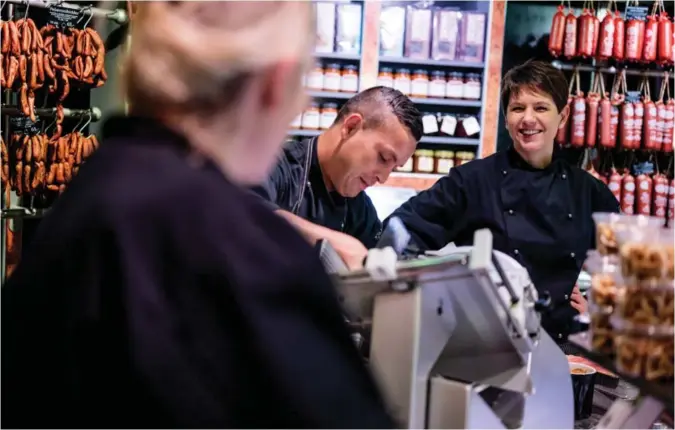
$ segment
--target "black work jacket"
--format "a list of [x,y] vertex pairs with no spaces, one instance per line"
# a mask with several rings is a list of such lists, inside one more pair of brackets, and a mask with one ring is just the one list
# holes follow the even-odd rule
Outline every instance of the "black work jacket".
[[392,214],[401,218],[421,250],[438,249],[453,241],[457,246],[472,245],[474,232],[485,227],[493,233],[493,247],[512,256],[527,269],[534,284],[540,292],[549,291],[555,308],[543,318],[543,325],[554,338],[563,339],[576,328],[573,319],[576,312],[569,304],[571,292],[580,272],[588,250],[595,247],[594,223],[590,214],[597,212],[619,212],[619,204],[607,187],[585,171],[570,164],[562,158],[559,150],[555,151],[552,163],[544,169],[533,168],[512,148],[452,169],[432,187],[409,200]]

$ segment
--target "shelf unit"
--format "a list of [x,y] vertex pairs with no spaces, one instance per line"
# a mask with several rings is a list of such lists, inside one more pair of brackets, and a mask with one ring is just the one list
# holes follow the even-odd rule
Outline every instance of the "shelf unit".
[[[474,138],[445,137],[437,136],[423,136],[419,143],[430,145],[441,145],[464,146],[475,147],[479,145],[479,140]],[[312,137],[320,135],[322,131],[320,130],[313,130],[293,129],[288,131],[288,136],[297,137]]]

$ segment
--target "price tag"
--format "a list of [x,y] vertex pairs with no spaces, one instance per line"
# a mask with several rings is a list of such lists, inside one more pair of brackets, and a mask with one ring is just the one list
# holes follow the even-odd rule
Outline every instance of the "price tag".
[[649,12],[649,7],[643,6],[626,6],[625,13],[625,21],[634,20],[645,21],[647,16]]
[[642,93],[639,91],[627,91],[625,95],[625,101],[630,102],[637,102],[641,100]]
[[41,126],[40,119],[36,117],[36,122],[34,122],[28,117],[23,116],[19,117],[10,117],[10,127],[14,132],[18,132],[24,134],[31,134],[29,135],[37,134],[41,132]]
[[61,6],[53,6],[49,8],[48,23],[60,28],[69,28],[76,27],[79,22],[82,18],[81,11],[78,9],[68,8]]
[[651,162],[647,161],[648,162],[636,163],[633,166],[633,172],[635,176],[642,174],[649,175],[653,174],[655,169],[654,166],[655,165]]

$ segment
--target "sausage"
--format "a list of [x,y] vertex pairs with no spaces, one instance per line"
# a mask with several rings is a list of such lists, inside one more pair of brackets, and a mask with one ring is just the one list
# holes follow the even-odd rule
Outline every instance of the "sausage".
[[15,22],[10,20],[7,24],[9,28],[11,43],[11,51],[13,55],[18,57],[21,53],[21,45],[18,28]]
[[593,42],[594,32],[592,16],[587,8],[584,8],[578,20],[577,49],[577,55],[583,58],[586,58],[593,55]]
[[667,203],[668,193],[668,181],[666,177],[662,174],[655,174],[653,180],[653,201],[652,214],[653,216],[665,218],[666,214]]
[[34,55],[36,59],[37,77],[39,84],[40,88],[44,83],[45,78],[44,57],[44,53],[42,50],[38,50]]
[[608,180],[608,187],[617,200],[617,201],[621,202],[621,191],[622,177],[615,168],[612,168],[611,173]]
[[577,40],[577,19],[572,10],[570,9],[565,19],[565,34],[563,50],[563,55],[569,59],[576,56]]
[[84,67],[83,58],[82,56],[78,56],[75,61],[74,64],[74,71],[75,75],[78,79],[82,79],[83,77],[83,71]]
[[22,83],[26,83],[27,81],[27,58],[24,54],[19,57],[19,76]]
[[18,74],[19,68],[19,61],[16,57],[12,56],[9,59],[9,67],[7,72],[6,87],[11,89],[16,78]]
[[29,85],[29,89],[33,90],[38,88],[38,72],[37,59],[37,55],[30,55]]
[[612,56],[614,44],[615,20],[611,13],[607,13],[599,27],[599,38],[597,52],[597,58],[600,60],[606,60]]
[[656,134],[655,138],[656,142],[657,149],[662,149],[664,142],[664,134],[666,122],[667,112],[666,114],[667,109],[665,104],[661,101],[657,101],[656,104],[657,111]]
[[17,189],[16,190],[17,195],[21,195],[22,193],[23,186],[22,182],[23,176],[23,163],[22,161],[18,161],[15,166],[15,185]]
[[644,106],[643,101],[639,100],[633,103],[633,111],[634,115],[633,122],[633,128],[631,146],[632,149],[639,149],[642,138],[642,132],[644,112]]
[[635,179],[630,173],[626,173],[622,179],[621,190],[621,212],[624,214],[630,215],[634,214],[635,198]]
[[675,179],[670,178],[672,179],[669,181],[668,194],[669,206],[668,217],[671,221],[672,220],[674,219],[675,211]]
[[50,57],[49,55],[44,55],[43,59],[44,65],[44,72],[50,79],[54,79],[55,75],[54,71],[51,66],[51,62]]
[[656,106],[652,100],[646,100],[644,108],[643,131],[642,136],[644,144],[644,148],[647,150],[657,150],[656,130],[658,115]]
[[648,176],[644,174],[637,175],[636,181],[638,197],[637,200],[637,209],[636,213],[642,215],[651,215],[652,195],[653,186],[652,179]]
[[[568,116],[566,123],[559,128],[555,138],[555,142],[560,145],[564,145],[568,143],[568,137],[570,125],[570,119]],[[571,115],[571,106],[573,98],[571,95],[568,98],[567,107]]]
[[657,43],[658,39],[657,37],[659,24],[656,15],[654,14],[648,16],[645,26],[644,43],[642,53],[642,62],[649,63],[655,61],[657,54]]
[[30,111],[27,94],[28,89],[27,84],[26,85],[25,83],[21,85],[20,94],[20,104],[22,111],[22,113],[26,116],[30,116],[31,112]]
[[84,68],[82,74],[82,78],[87,78],[91,76],[94,70],[94,64],[92,58],[93,57],[88,56],[86,58],[85,56]]
[[585,130],[586,108],[586,102],[582,92],[579,91],[573,99],[571,117],[571,133],[570,144],[575,147],[583,147],[585,142]]
[[673,33],[673,23],[665,12],[662,11],[658,19],[658,39],[657,60],[660,64],[671,63],[675,61],[675,45],[673,41],[675,36]]
[[67,73],[66,71],[61,71],[61,77],[63,86],[63,90],[61,95],[59,98],[59,102],[62,102],[66,98],[70,91],[70,86],[68,78]]
[[591,9],[590,14],[591,12],[591,18],[593,31],[592,48],[592,56],[596,56],[597,52],[600,26],[600,22],[595,13],[595,9]]
[[625,149],[632,149],[633,145],[632,141],[633,141],[634,113],[633,104],[630,102],[625,102],[621,105],[620,114],[621,118],[619,124],[620,122],[620,139],[621,147]]
[[555,57],[561,56],[565,33],[565,16],[563,10],[563,5],[559,5],[556,12],[553,17],[550,32],[548,46],[549,53]]
[[[25,20],[21,28],[21,40],[22,44],[21,49],[23,53],[28,54],[31,52],[31,48],[32,32],[30,27]],[[26,166],[27,169],[30,166]]]
[[[0,53],[5,54],[9,52],[11,44],[11,40],[9,32],[9,25],[3,21],[2,22],[2,30],[1,34],[2,36]],[[562,8],[562,6],[559,7]]]
[[675,138],[675,99],[670,98],[666,104],[666,119],[664,125],[663,141],[661,150],[664,152],[673,152],[673,141]]
[[642,47],[644,34],[642,30],[644,22],[632,19],[626,23],[625,42],[625,59],[628,61],[637,61],[641,59],[642,51]]
[[587,147],[595,147],[597,139],[598,110],[600,99],[600,95],[596,92],[592,91],[588,93],[586,100],[586,114],[585,125],[586,129],[585,136],[585,143]]

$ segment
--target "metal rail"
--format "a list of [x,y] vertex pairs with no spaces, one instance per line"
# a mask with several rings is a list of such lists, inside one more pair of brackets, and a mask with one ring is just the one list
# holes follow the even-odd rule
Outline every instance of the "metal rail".
[[95,17],[104,17],[119,24],[124,24],[128,22],[128,16],[125,10],[121,9],[110,10],[70,3],[52,0],[6,0],[7,3],[11,3],[19,5],[26,5],[30,7],[49,8],[55,6],[76,10],[80,10],[83,14]]
[[[102,117],[102,111],[97,107],[93,107],[89,109],[77,109],[63,108],[64,117],[86,117],[91,118],[91,121],[99,121]],[[56,116],[57,108],[35,108],[34,112],[37,116],[44,117],[52,117]],[[24,115],[22,110],[18,107],[14,106],[3,106],[0,109],[0,113],[10,115]]]
[[[551,64],[556,68],[560,70],[566,70],[571,71],[576,70],[588,72],[601,72],[604,74],[614,74],[619,73],[622,69],[613,66],[609,67],[596,67],[589,65],[563,63],[559,60],[555,60]],[[665,73],[668,72],[672,74],[672,66],[670,69],[658,70],[643,70],[625,69],[625,73],[628,75],[645,76],[663,78]]]

